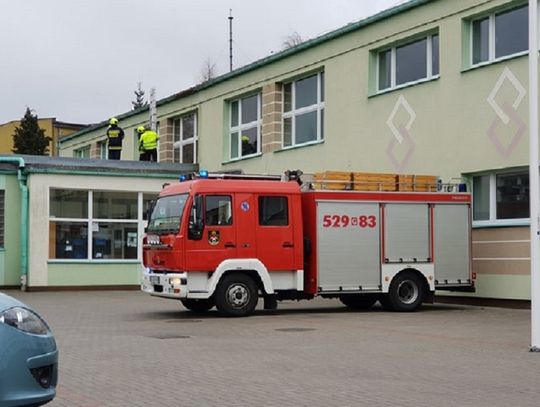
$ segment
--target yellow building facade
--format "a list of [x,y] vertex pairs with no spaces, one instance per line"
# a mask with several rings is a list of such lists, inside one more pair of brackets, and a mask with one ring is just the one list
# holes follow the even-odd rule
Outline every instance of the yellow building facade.
[[[51,137],[51,141],[48,148],[48,152],[50,156],[55,156],[59,155],[59,141],[64,137],[72,134],[86,127],[87,125],[62,122],[56,120],[56,118],[40,118],[38,122],[39,127],[44,130],[46,136]],[[0,125],[0,154],[11,154],[13,147],[13,137],[16,128],[20,126],[21,120],[15,120]]]

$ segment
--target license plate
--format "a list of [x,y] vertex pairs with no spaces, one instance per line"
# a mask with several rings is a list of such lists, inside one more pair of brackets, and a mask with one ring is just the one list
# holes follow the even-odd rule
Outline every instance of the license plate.
[[156,285],[160,284],[160,281],[159,276],[150,276],[149,279],[150,279],[150,283],[154,285]]

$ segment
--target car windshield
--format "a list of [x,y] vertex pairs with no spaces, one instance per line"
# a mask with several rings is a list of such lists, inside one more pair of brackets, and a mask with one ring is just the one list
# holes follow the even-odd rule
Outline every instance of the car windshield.
[[149,221],[147,229],[148,232],[166,233],[177,233],[181,222],[181,218],[184,207],[188,197],[188,194],[183,194],[179,195],[167,196],[158,199],[152,211]]

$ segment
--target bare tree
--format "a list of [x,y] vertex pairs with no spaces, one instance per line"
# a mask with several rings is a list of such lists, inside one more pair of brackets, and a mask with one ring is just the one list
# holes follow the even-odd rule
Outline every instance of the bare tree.
[[200,82],[206,82],[213,79],[217,76],[216,71],[216,63],[212,58],[208,57],[204,62],[202,68],[201,66],[200,78]]
[[286,37],[285,38],[282,44],[283,49],[287,49],[298,45],[303,42],[303,40],[300,34],[296,31],[293,32]]

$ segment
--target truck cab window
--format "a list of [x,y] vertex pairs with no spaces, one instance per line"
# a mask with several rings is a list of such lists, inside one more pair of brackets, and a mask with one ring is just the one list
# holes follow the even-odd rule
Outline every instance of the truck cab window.
[[288,201],[287,197],[279,196],[260,196],[258,200],[259,204],[259,224],[262,226],[286,226],[289,224],[288,213]]
[[206,197],[206,212],[205,221],[206,225],[210,226],[223,225],[232,225],[232,200],[230,196],[211,195]]

